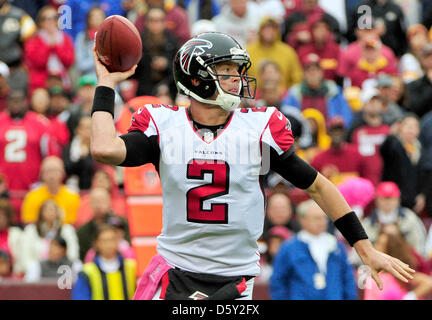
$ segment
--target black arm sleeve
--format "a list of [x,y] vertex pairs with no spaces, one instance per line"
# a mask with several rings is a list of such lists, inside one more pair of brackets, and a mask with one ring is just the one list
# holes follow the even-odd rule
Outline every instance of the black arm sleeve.
[[296,155],[293,151],[292,146],[292,148],[280,156],[273,148],[270,148],[270,169],[276,172],[295,186],[301,189],[306,189],[310,187],[315,180],[317,176],[318,172],[311,166],[306,162]]
[[126,147],[127,152],[125,160],[118,166],[129,167],[133,167],[142,165],[148,163],[153,163],[157,169],[158,167],[160,152],[157,140],[157,136],[148,137],[140,131],[136,130],[120,136],[120,138],[124,140]]

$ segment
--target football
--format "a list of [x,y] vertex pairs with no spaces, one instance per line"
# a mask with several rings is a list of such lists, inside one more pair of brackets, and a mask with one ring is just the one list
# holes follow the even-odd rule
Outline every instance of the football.
[[96,52],[99,59],[107,68],[111,72],[123,72],[128,70],[133,66],[138,63],[142,55],[142,44],[140,35],[133,23],[126,18],[118,15],[113,15],[106,18],[98,29],[95,40]]

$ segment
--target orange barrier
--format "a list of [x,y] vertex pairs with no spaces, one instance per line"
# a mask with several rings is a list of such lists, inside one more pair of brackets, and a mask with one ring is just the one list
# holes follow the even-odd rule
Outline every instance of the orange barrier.
[[128,219],[131,237],[153,236],[157,236],[161,233],[162,225],[162,197],[158,196],[151,197],[129,197],[127,200],[127,205]]
[[162,195],[162,188],[160,182],[159,176],[153,165],[154,164],[148,164],[138,167],[123,167],[124,183],[124,187],[126,196],[143,195]]
[[156,247],[157,243],[156,238],[133,238],[132,241],[132,246],[135,252],[137,263],[137,274],[139,278],[141,276],[148,265],[152,257],[157,254]]

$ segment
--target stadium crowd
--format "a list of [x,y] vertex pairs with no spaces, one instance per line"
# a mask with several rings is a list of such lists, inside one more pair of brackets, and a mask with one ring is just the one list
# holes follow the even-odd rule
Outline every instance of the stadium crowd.
[[[359,284],[361,261],[317,205],[309,200],[307,194],[272,172],[265,175],[264,185],[268,199],[264,232],[260,241],[262,272],[256,282],[267,283],[271,299],[426,299],[431,297],[432,287],[432,0],[34,0],[0,0],[0,280],[11,278],[29,282],[58,277],[58,267],[69,265],[74,273],[73,299],[125,299],[132,298],[136,282],[136,258],[130,239],[123,170],[94,162],[90,153],[91,109],[96,83],[92,50],[97,29],[106,17],[115,14],[125,16],[135,24],[142,37],[143,55],[134,75],[119,85],[116,94],[116,119],[121,126],[122,108],[132,107],[129,101],[137,97],[157,98],[161,103],[188,107],[188,98],[177,93],[172,74],[173,57],[182,44],[192,36],[208,30],[231,34],[249,52],[252,62],[249,74],[258,79],[256,100],[243,100],[242,107],[275,106],[290,120],[298,155],[334,182],[361,220],[371,240],[377,248],[409,264],[417,271],[415,279],[407,285],[383,273],[384,291],[379,291],[373,283]],[[100,273],[109,281],[120,281],[124,285],[110,287],[109,296],[100,280]],[[72,20],[63,28],[60,22],[68,17]]]

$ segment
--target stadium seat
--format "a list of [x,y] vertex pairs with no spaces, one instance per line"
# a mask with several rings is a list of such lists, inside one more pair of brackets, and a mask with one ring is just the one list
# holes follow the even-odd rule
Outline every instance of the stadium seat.
[[132,247],[135,252],[137,263],[137,274],[139,278],[141,276],[148,265],[152,257],[157,254],[156,247],[157,243],[156,238],[132,238]]
[[123,167],[124,183],[124,187],[126,196],[151,195],[162,195],[162,188],[160,182],[159,176],[157,172],[152,164],[148,164],[138,167]]
[[131,237],[157,236],[161,233],[162,225],[162,197],[158,196],[154,196],[150,197],[129,197],[127,200],[127,211]]

